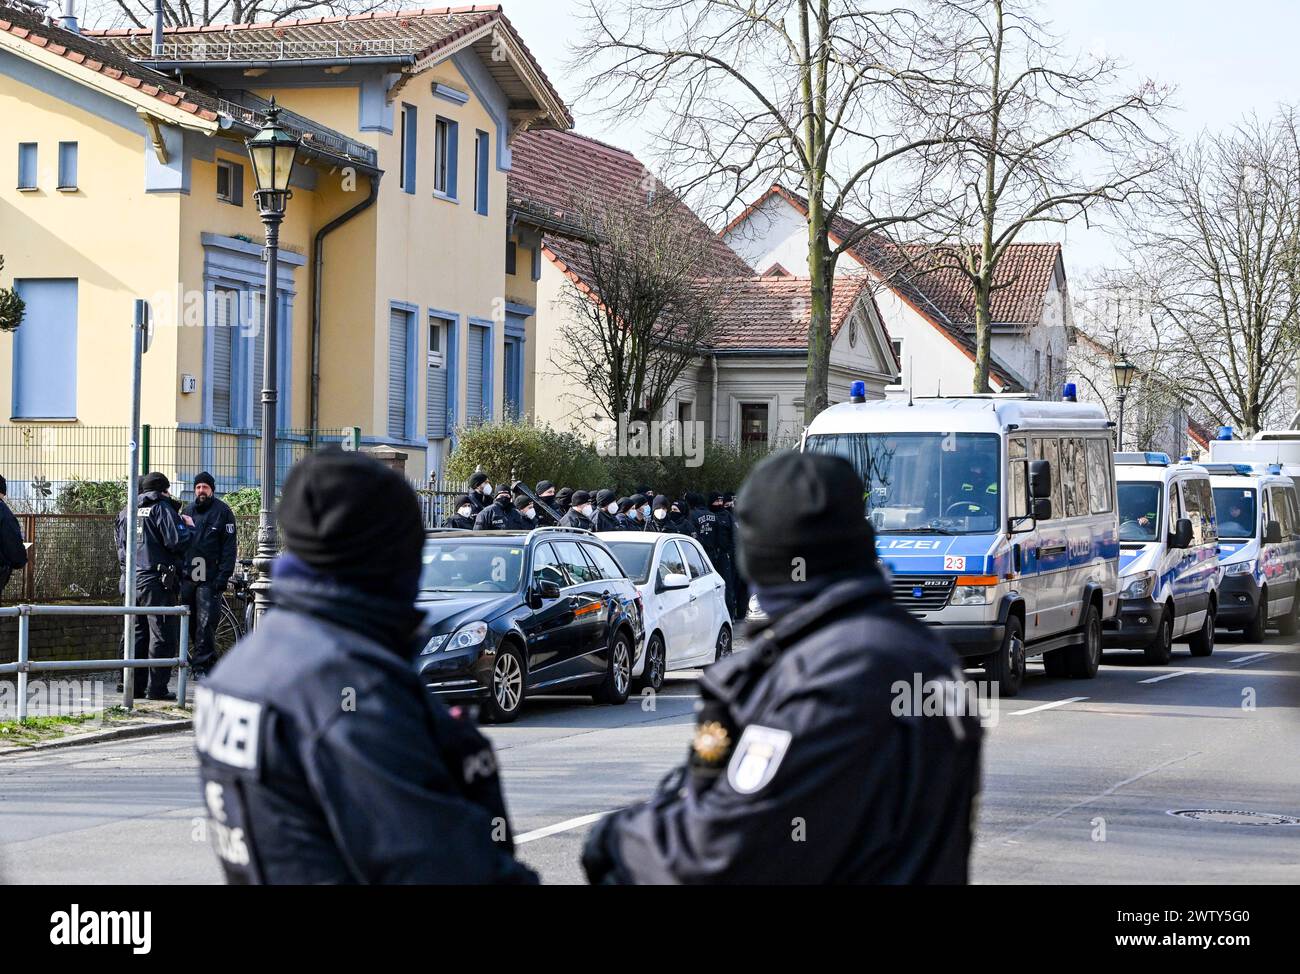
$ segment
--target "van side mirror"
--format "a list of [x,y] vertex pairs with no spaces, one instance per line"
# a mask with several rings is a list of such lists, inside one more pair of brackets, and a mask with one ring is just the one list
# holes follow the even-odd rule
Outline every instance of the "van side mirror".
[[1269,520],[1265,526],[1263,540],[1265,544],[1279,544],[1283,541],[1280,523],[1275,520]]
[[1176,523],[1175,529],[1169,540],[1169,547],[1173,549],[1186,549],[1191,546],[1193,531],[1192,522],[1187,518],[1180,518]]
[[1032,499],[1032,515],[1036,521],[1041,521],[1050,520],[1052,516],[1052,504],[1050,498],[1040,497],[1036,497]]
[[1052,496],[1052,484],[1050,462],[1046,460],[1031,460],[1029,464],[1029,490],[1031,499],[1046,499]]

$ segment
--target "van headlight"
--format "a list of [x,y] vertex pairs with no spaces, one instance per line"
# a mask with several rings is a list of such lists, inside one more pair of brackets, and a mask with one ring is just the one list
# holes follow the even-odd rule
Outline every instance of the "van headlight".
[[1129,577],[1121,591],[1120,598],[1128,600],[1137,600],[1149,598],[1153,594],[1158,577],[1155,571],[1141,571]]
[[1224,576],[1230,576],[1248,574],[1252,573],[1254,566],[1252,562],[1248,561],[1242,561],[1234,563],[1226,564],[1223,566]]
[[958,576],[949,603],[954,606],[973,606],[989,604],[992,600],[998,580],[997,576]]

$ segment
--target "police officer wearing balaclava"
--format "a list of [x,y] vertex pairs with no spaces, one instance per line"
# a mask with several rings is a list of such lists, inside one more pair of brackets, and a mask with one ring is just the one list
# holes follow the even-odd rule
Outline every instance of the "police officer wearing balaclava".
[[704,496],[696,492],[687,492],[686,499],[690,509],[688,516],[692,525],[694,535],[704,548],[714,567],[720,570],[719,535],[717,524],[717,515],[707,506]]
[[675,499],[670,501],[667,520],[675,532],[695,537],[696,533],[693,522],[689,515],[689,505],[685,500]]
[[730,617],[734,619],[736,615],[735,554],[735,526],[729,510],[725,507],[724,496],[721,492],[712,492],[709,496],[709,509],[714,517],[713,529],[714,545],[710,554],[715,566],[725,583],[725,598]]
[[475,531],[496,530],[527,530],[532,526],[526,523],[513,502],[509,488],[502,487],[497,490],[494,503],[484,508],[476,517],[474,527]]
[[470,495],[459,495],[454,502],[453,513],[443,520],[442,527],[464,530],[473,530],[475,525],[474,510]]
[[[930,630],[892,602],[888,583],[877,566],[873,533],[863,514],[863,485],[851,466],[840,457],[783,452],[760,462],[740,493],[740,560],[769,617],[750,633],[750,650],[729,656],[702,672],[696,732],[685,765],[670,774],[650,800],[604,817],[586,842],[583,863],[591,883],[838,884],[965,883],[979,773],[980,726],[972,706],[914,707],[913,681],[935,685],[942,701],[954,699],[963,674],[955,654]],[[784,499],[778,507],[764,502],[774,495]]]
[[284,550],[273,565],[273,609],[196,691],[195,734],[209,833],[229,884],[408,883],[440,884],[533,883],[537,877],[517,861],[491,746],[467,716],[430,696],[411,665],[423,646],[422,615],[416,608],[424,533],[420,504],[403,477],[363,454],[332,451],[309,456],[292,469],[285,483],[279,518]]
[[189,606],[193,648],[191,668],[196,677],[204,676],[216,661],[215,628],[225,588],[235,569],[238,544],[236,521],[230,507],[215,495],[215,480],[209,472],[201,472],[194,479],[194,499],[185,510],[193,522],[192,541],[186,556],[181,588],[181,601]]

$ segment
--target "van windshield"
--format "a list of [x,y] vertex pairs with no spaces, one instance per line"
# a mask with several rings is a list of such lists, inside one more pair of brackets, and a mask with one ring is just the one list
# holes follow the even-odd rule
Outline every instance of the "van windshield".
[[1121,482],[1117,483],[1121,542],[1150,542],[1157,540],[1163,489],[1161,484],[1149,481]]
[[811,435],[805,441],[805,452],[840,455],[851,462],[866,486],[864,508],[879,534],[967,534],[996,532],[1000,523],[1000,439],[995,433],[855,433]]
[[1228,487],[1215,487],[1213,492],[1218,523],[1219,538],[1227,540],[1249,540],[1255,536],[1256,514],[1256,491],[1252,488]]

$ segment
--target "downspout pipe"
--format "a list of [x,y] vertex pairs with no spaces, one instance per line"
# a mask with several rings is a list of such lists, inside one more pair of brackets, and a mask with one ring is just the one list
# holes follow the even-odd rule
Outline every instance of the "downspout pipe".
[[718,383],[718,363],[716,354],[711,354],[712,372],[712,386],[710,407],[711,411],[710,426],[710,437],[715,443],[718,439],[716,425],[717,409]]
[[323,255],[325,238],[331,233],[374,205],[378,195],[381,173],[370,175],[370,188],[368,197],[324,226],[315,234],[313,246],[313,271],[311,283],[312,319],[310,346],[311,367],[310,388],[310,422],[309,427],[314,442],[319,427],[320,409],[320,377],[323,275]]
[[160,57],[162,53],[164,40],[164,11],[163,0],[155,0],[154,7],[154,15],[152,29],[152,52],[154,57]]

